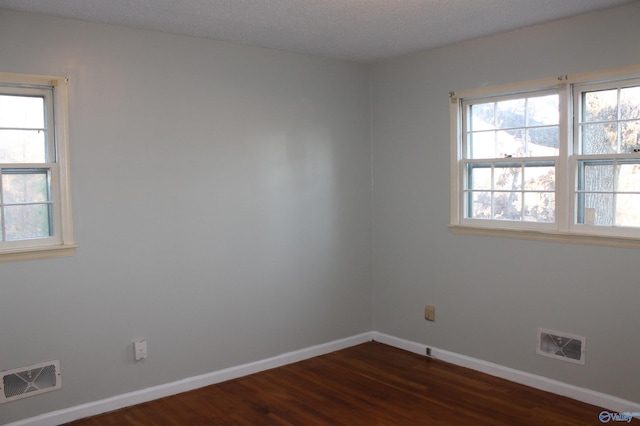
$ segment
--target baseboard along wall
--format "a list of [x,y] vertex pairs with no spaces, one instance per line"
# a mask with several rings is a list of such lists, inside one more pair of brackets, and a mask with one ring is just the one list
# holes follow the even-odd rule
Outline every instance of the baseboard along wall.
[[514,382],[605,408],[614,412],[640,412],[640,403],[630,402],[617,397],[568,384],[459,354],[377,332],[369,332],[279,355],[274,357],[164,384],[120,395],[47,413],[8,424],[7,426],[53,426],[92,416],[215,384],[322,355],[374,340],[394,347],[425,356],[427,347],[431,348],[433,357],[453,364],[465,367]]
[[408,351],[422,355],[426,354],[427,347],[431,348],[431,353],[434,358],[456,365],[468,368],[530,387],[563,396],[593,405],[605,408],[613,412],[627,412],[640,413],[640,403],[630,401],[600,392],[572,385],[545,377],[529,373],[437,348],[431,346],[402,339],[382,333],[373,332],[373,340]]

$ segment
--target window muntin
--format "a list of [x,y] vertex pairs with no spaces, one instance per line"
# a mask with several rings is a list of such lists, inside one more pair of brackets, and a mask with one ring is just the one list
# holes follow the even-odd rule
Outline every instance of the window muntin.
[[640,227],[640,160],[621,158],[608,160],[578,160],[578,182],[576,191],[577,207],[577,216],[576,223],[595,226]]
[[1,241],[17,241],[52,237],[54,233],[53,218],[53,209],[50,172],[47,168],[31,169],[2,168],[0,185],[1,191],[0,215]]
[[538,92],[467,101],[463,102],[464,164],[463,194],[463,215],[464,219],[514,222],[555,223],[555,172],[559,148],[559,94],[553,91]]
[[48,239],[55,237],[54,216],[51,182],[51,171],[55,166],[55,162],[49,163],[49,158],[54,156],[55,138],[52,115],[53,105],[52,88],[36,88],[0,87],[0,243],[41,239]]
[[55,140],[53,120],[53,88],[26,88],[6,86],[0,86],[0,164],[13,163],[45,163],[51,160],[55,161]]
[[[451,223],[453,232],[545,240],[581,242],[640,248],[640,65],[619,69],[469,90],[451,93],[452,173]],[[527,106],[537,104],[550,105],[555,103],[554,93],[558,95],[556,105],[545,114]]]
[[575,96],[579,101],[578,112],[578,140],[577,153],[585,155],[597,155],[623,153],[631,153],[635,150],[640,150],[640,81],[628,82],[624,85],[598,85],[593,88],[577,86]]
[[515,98],[501,97],[489,102],[484,100],[476,102],[470,101],[465,102],[465,108],[464,117],[467,146],[466,158],[473,159],[515,157],[528,157],[557,156],[559,144],[559,98],[557,93],[543,93],[533,95],[523,96]]
[[555,164],[553,160],[547,161],[508,162],[500,161],[476,163],[468,163],[466,169],[464,218],[510,221],[547,223],[555,223]]
[[576,204],[575,224],[599,227],[617,227],[640,228],[640,80],[627,80],[623,81],[594,85],[577,85],[574,90],[575,107],[578,112],[576,116],[577,137],[575,142],[577,175],[575,192]]
[[53,77],[0,73],[0,261],[6,261],[63,256],[70,255],[74,246],[71,220],[67,132],[67,95],[66,80]]

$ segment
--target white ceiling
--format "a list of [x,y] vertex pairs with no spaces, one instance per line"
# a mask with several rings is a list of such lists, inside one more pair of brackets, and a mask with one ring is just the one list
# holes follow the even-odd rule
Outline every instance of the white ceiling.
[[125,26],[236,42],[251,45],[364,62],[372,62],[464,40],[497,33],[635,1],[638,0],[0,0],[0,7]]

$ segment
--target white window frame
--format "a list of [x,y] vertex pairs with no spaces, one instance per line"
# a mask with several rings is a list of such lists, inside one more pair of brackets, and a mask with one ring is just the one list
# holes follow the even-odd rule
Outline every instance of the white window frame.
[[[640,228],[593,226],[575,223],[577,204],[576,200],[577,168],[578,160],[584,156],[577,155],[574,134],[578,130],[573,114],[578,101],[573,98],[576,88],[614,82],[619,80],[640,78],[640,64],[627,67],[509,84],[450,92],[451,182],[450,230],[455,233],[525,239],[578,243],[635,248],[640,248]],[[542,92],[557,89],[560,103],[559,155],[556,167],[555,224],[528,222],[506,221],[466,218],[464,212],[464,182],[465,170],[463,134],[463,109],[468,101],[488,99],[495,97]],[[632,157],[640,159],[640,153]],[[517,162],[521,159],[513,158]]]
[[74,240],[71,202],[68,128],[68,79],[64,77],[31,75],[0,72],[0,93],[31,95],[37,94],[45,97],[45,102],[48,106],[47,113],[48,128],[53,132],[49,139],[47,163],[27,164],[23,163],[11,164],[0,164],[0,168],[31,168],[48,170],[51,182],[51,198],[53,222],[53,235],[47,238],[0,242],[0,262],[7,262],[71,256],[77,246]]

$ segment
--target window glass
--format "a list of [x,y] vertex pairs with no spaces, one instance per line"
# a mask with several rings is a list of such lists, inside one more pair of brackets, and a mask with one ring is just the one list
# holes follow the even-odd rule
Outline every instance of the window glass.
[[542,81],[538,90],[532,82],[502,86],[493,91],[489,88],[466,91],[469,97],[460,99],[452,91],[452,117],[456,136],[452,152],[456,154],[451,167],[458,167],[452,178],[457,184],[452,187],[452,224],[476,229],[499,230],[501,235],[511,236],[512,231],[527,230],[542,231],[560,236],[581,235],[573,241],[583,241],[583,236],[610,237],[609,241],[624,245],[633,237],[640,247],[640,66],[633,68],[636,75],[624,75],[618,70],[580,75],[573,83],[568,76]]
[[71,255],[76,246],[73,240],[69,183],[67,101],[67,79],[58,77],[0,73],[0,262],[66,256]]

